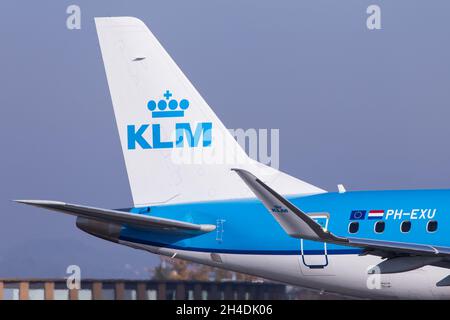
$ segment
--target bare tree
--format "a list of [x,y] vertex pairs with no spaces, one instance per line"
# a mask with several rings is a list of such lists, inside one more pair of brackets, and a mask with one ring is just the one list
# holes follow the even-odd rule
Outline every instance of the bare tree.
[[186,280],[209,281],[222,281],[226,280],[243,281],[254,281],[261,280],[260,278],[242,273],[238,273],[222,269],[194,263],[183,260],[164,257],[160,257],[160,264],[154,268],[151,274],[152,279],[159,280]]

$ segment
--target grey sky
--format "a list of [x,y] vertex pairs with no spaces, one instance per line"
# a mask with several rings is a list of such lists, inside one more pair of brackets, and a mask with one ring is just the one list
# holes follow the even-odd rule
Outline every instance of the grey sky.
[[[21,276],[62,276],[68,264],[80,264],[84,276],[115,277],[146,277],[145,269],[158,261],[156,256],[116,245],[86,235],[74,227],[74,218],[11,203],[8,199],[23,198],[51,199],[111,208],[131,206],[130,193],[93,20],[95,16],[135,16],[145,21],[225,124],[231,128],[280,128],[281,170],[328,190],[336,190],[336,184],[343,183],[349,190],[420,188],[450,188],[450,125],[450,30],[448,22],[450,2],[357,0],[259,1],[15,1],[1,1],[0,100],[1,165],[0,171],[0,277]],[[370,31],[365,27],[366,9],[369,4],[379,4],[382,11],[382,30]],[[66,29],[66,6],[77,3],[82,9],[82,30],[72,31]]]

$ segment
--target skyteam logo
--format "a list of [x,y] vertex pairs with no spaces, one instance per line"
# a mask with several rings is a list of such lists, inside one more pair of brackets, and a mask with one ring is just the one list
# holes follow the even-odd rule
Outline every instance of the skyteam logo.
[[[127,125],[127,134],[128,150],[133,150],[138,148],[145,149],[162,149],[181,148],[186,147],[191,148],[200,147],[210,147],[212,142],[212,122],[206,122],[197,123],[194,132],[189,122],[180,122],[175,120],[167,121],[174,118],[184,118],[188,110],[191,106],[189,100],[184,98],[180,100],[172,99],[173,95],[171,91],[167,90],[162,94],[163,98],[158,101],[154,100],[148,100],[147,107],[151,114],[151,118],[162,120],[169,117],[163,127],[161,123],[155,123],[153,119],[152,124],[132,125]],[[165,140],[161,137],[166,136]]]

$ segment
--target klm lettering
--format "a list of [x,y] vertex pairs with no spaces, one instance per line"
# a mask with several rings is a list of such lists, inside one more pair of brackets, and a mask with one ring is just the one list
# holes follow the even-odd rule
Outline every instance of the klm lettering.
[[212,142],[212,123],[208,122],[203,123],[198,123],[194,131],[192,129],[190,123],[176,123],[173,136],[175,141],[163,141],[161,137],[161,124],[144,124],[139,126],[133,125],[127,125],[127,146],[129,150],[134,150],[138,148],[143,149],[160,149],[181,148],[186,146],[192,148],[201,146],[202,147],[210,147]]

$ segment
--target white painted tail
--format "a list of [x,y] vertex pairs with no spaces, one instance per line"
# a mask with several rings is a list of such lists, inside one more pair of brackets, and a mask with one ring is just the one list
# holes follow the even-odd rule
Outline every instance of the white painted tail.
[[324,191],[316,187],[249,159],[246,154],[143,22],[135,18],[127,17],[116,18],[95,18],[96,25],[121,143],[135,207],[153,204],[193,202],[254,197],[248,188],[231,169],[235,167],[244,169],[256,174],[263,180],[284,195],[320,193]]

